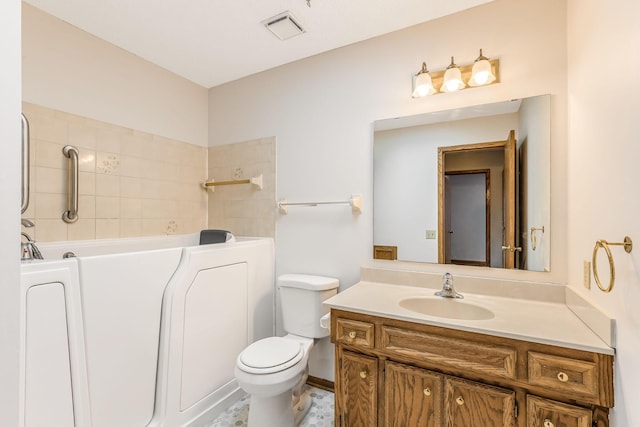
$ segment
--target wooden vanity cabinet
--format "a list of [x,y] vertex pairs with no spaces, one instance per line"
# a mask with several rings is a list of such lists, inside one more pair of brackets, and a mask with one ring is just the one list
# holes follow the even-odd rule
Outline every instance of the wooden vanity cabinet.
[[332,340],[336,345],[336,426],[347,427],[608,427],[608,408],[613,407],[613,357],[607,355],[396,320],[332,309]]
[[342,390],[340,394],[335,394],[336,405],[349,410],[343,410],[340,416],[341,423],[345,426],[377,426],[377,416],[378,400],[377,396],[378,378],[378,358],[372,357],[347,351],[341,353],[339,373],[340,377],[338,381]]

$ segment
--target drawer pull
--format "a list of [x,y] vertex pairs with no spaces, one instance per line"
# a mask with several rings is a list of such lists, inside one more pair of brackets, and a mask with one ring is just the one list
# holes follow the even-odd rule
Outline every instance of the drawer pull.
[[361,371],[359,374],[362,379],[366,379],[367,375],[367,372],[365,371]]
[[356,331],[350,331],[348,335],[350,339],[355,339],[357,335]]
[[[569,378],[567,374],[563,372],[559,372],[557,375],[558,380],[562,382],[567,382]],[[547,427],[546,425],[545,427]]]
[[464,400],[462,396],[458,396],[456,399],[456,403],[461,406],[464,405]]
[[543,423],[543,426],[546,427],[554,427],[554,425],[551,421],[550,419],[545,419]]
[[429,387],[428,387],[424,389],[423,392],[426,396],[430,396],[431,395],[431,391]]

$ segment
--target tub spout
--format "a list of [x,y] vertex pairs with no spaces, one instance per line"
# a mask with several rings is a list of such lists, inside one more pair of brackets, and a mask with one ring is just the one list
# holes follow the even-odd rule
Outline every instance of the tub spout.
[[23,261],[37,259],[43,260],[43,257],[40,251],[37,247],[34,240],[25,232],[21,232],[21,235],[28,241],[21,243],[21,260]]

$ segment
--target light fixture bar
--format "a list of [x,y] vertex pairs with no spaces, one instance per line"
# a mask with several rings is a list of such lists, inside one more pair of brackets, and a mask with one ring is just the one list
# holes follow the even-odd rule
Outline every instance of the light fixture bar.
[[[442,86],[444,80],[444,76],[446,69],[441,71],[433,72],[430,73],[434,87],[440,89]],[[463,81],[467,82],[470,80],[473,66],[473,64],[463,66],[459,66],[462,76]],[[493,73],[497,79],[492,83],[496,83],[500,82],[499,71],[499,59],[494,59],[489,61]]]
[[[428,73],[431,79],[432,85],[435,91],[430,93],[439,93],[443,92],[444,75],[447,69],[439,71],[431,72]],[[468,84],[471,80],[473,67],[474,63],[467,65],[459,66],[461,73],[463,82]],[[499,59],[493,59],[488,61],[491,66],[491,70],[496,79],[486,85],[500,83],[499,64]],[[414,78],[414,87],[413,98],[423,96],[425,95],[418,95],[415,90],[416,86],[416,78],[420,75],[420,71]],[[469,85],[464,90],[480,86]]]

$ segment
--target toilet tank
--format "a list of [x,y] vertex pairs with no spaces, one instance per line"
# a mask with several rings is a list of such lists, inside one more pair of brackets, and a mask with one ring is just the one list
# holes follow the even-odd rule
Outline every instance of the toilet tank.
[[285,274],[278,277],[278,286],[280,294],[284,329],[287,333],[309,338],[321,338],[329,335],[329,330],[320,327],[320,318],[329,311],[329,307],[323,307],[323,301],[337,294],[339,283],[338,279],[326,277],[300,274]]

